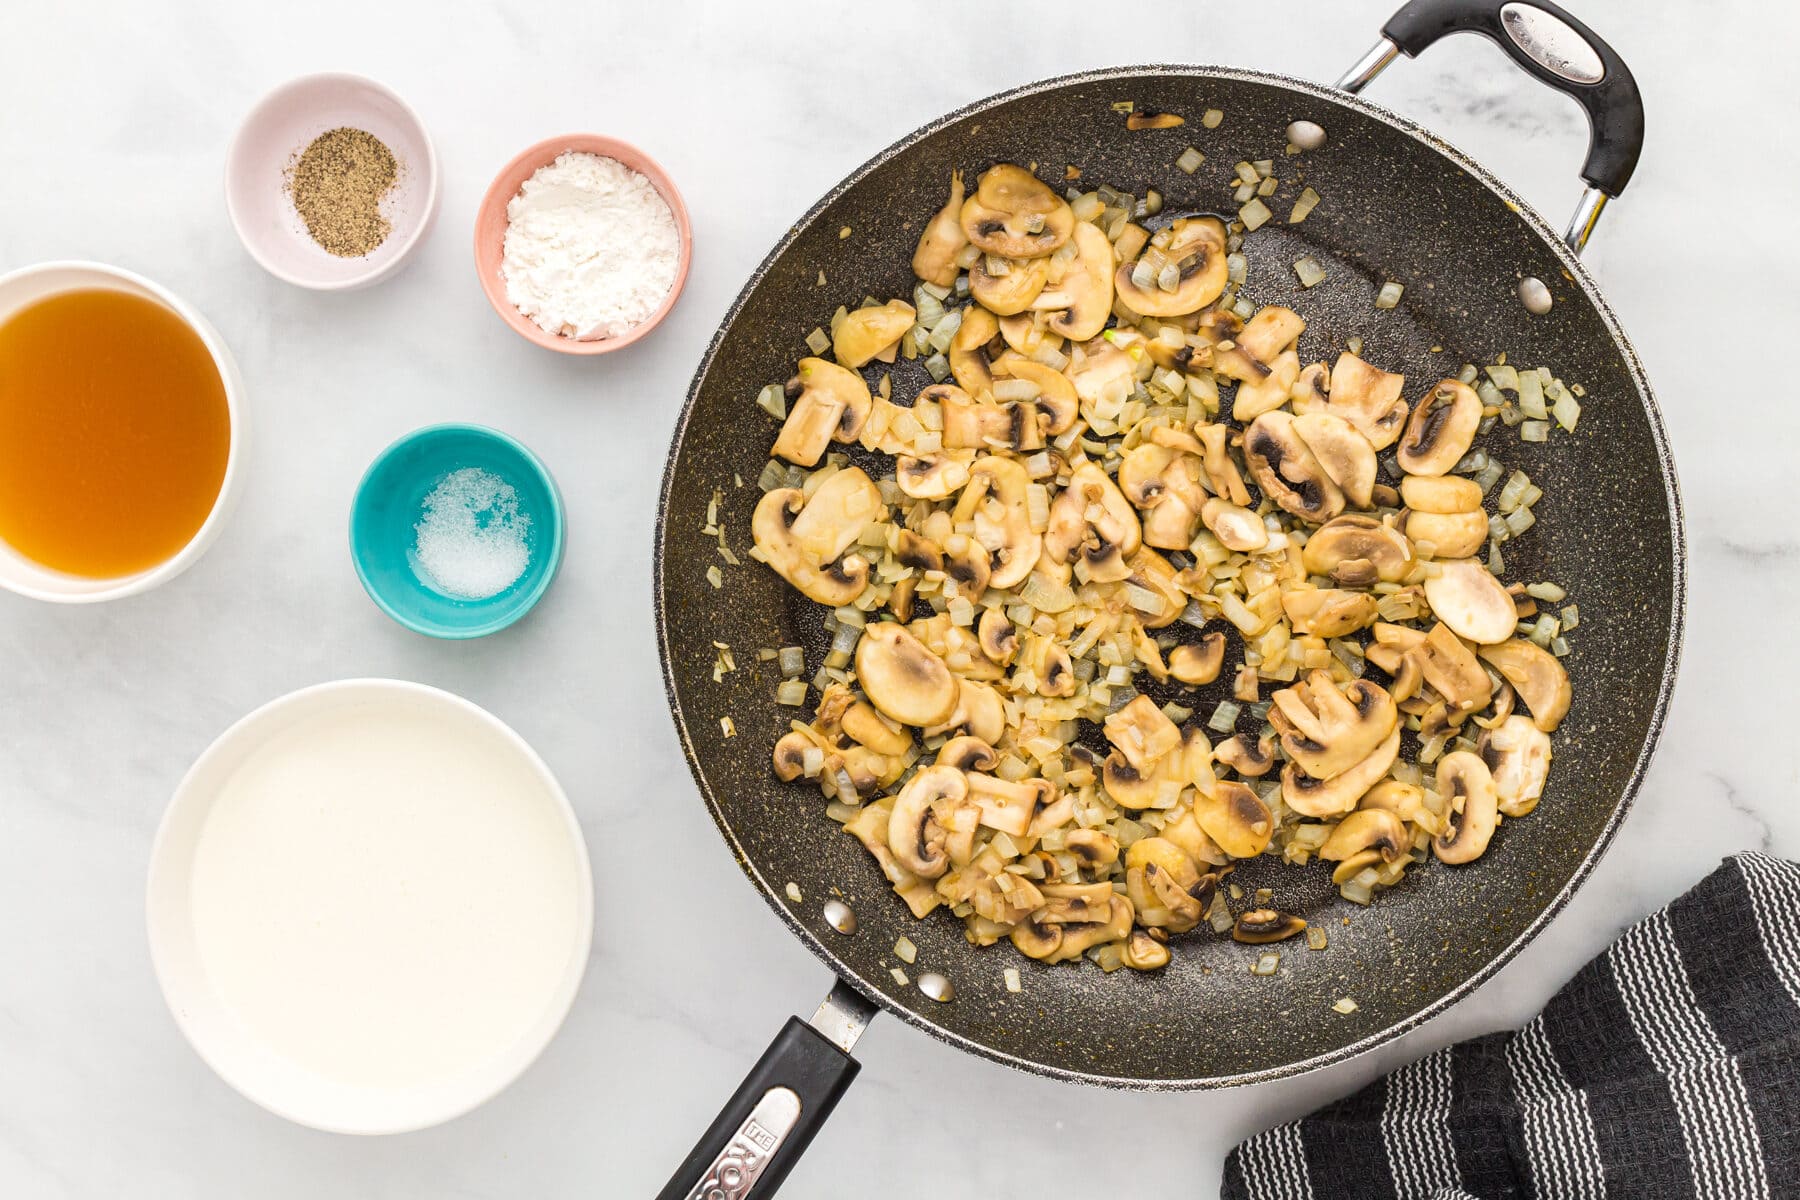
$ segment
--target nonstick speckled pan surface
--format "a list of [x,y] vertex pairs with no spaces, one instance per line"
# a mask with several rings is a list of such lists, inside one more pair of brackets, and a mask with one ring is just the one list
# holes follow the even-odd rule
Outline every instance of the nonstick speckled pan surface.
[[[1644,372],[1593,282],[1547,224],[1481,168],[1425,131],[1362,100],[1297,80],[1236,70],[1153,65],[1048,80],[977,103],[910,135],[858,170],[802,218],[751,277],[701,363],[675,434],[657,533],[656,607],[666,682],[683,745],[703,797],[745,872],[781,916],[830,967],[891,1011],[948,1042],[1031,1071],[1116,1086],[1189,1089],[1271,1078],[1340,1059],[1396,1035],[1469,992],[1553,917],[1605,847],[1633,798],[1660,730],[1679,654],[1684,590],[1682,533],[1672,460]],[[800,642],[815,670],[824,646],[819,610],[758,563],[726,568],[701,529],[716,488],[732,548],[742,556],[775,423],[753,405],[760,387],[789,377],[809,332],[842,304],[912,294],[909,258],[922,224],[941,203],[953,167],[970,179],[997,160],[1031,163],[1056,187],[1068,163],[1081,167],[1083,184],[1165,192],[1166,213],[1231,212],[1231,163],[1273,157],[1282,187],[1267,203],[1278,217],[1246,242],[1251,300],[1292,305],[1308,319],[1301,362],[1336,356],[1344,336],[1361,335],[1369,360],[1408,375],[1407,397],[1468,361],[1546,365],[1586,390],[1578,431],[1529,447],[1500,427],[1482,444],[1545,488],[1535,529],[1506,548],[1509,578],[1560,582],[1582,609],[1569,660],[1575,704],[1559,732],[1547,797],[1530,818],[1506,822],[1483,859],[1462,868],[1426,863],[1366,910],[1339,900],[1324,868],[1247,863],[1234,878],[1329,931],[1327,951],[1285,942],[1278,975],[1255,978],[1247,969],[1262,950],[1199,933],[1176,939],[1171,966],[1154,973],[1040,966],[1003,945],[976,950],[947,913],[916,922],[858,843],[826,818],[815,786],[775,780],[769,750],[795,712],[772,703],[778,675],[755,650]],[[940,970],[956,984],[955,1002],[940,1005],[890,977],[896,937],[917,943],[919,971]],[[1182,128],[1128,133],[1112,102],[1186,115]],[[1324,126],[1329,144],[1295,159],[1283,155],[1286,125],[1302,117]],[[1557,299],[1550,315],[1529,317],[1515,296],[1520,275],[1545,279]],[[820,903],[837,893],[858,912],[861,929],[848,938],[825,924]],[[1325,199],[1302,226],[1284,223],[1303,176]],[[1304,253],[1319,260],[1328,280],[1303,292],[1290,265]],[[893,367],[895,396],[911,396],[928,381],[917,363]],[[1371,303],[1384,279],[1405,281],[1401,307],[1381,313]],[[714,640],[731,645],[739,670],[713,682]],[[1190,143],[1208,157],[1192,177],[1172,165]],[[1203,715],[1226,694],[1230,674],[1198,692]],[[1226,114],[1218,130],[1202,129],[1200,113],[1215,106]],[[1023,992],[1006,992],[1002,968],[1020,968]],[[725,571],[723,591],[705,578],[715,563]],[[1346,995],[1359,1006],[1346,1016],[1331,1007]],[[736,737],[721,736],[720,717],[735,721]]]

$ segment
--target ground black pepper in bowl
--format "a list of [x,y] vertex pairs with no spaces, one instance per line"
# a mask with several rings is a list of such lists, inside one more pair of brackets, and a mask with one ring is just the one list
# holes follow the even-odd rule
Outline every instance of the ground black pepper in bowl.
[[312,239],[327,252],[340,257],[362,257],[377,249],[391,232],[391,221],[379,211],[381,200],[397,182],[399,167],[393,152],[380,139],[361,129],[339,127],[318,135],[292,162],[285,173],[288,192]]

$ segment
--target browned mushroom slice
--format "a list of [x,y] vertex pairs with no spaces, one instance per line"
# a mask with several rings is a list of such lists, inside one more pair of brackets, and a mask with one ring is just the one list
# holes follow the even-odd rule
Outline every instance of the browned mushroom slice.
[[1167,965],[1170,960],[1169,946],[1142,930],[1133,930],[1121,954],[1121,960],[1125,966],[1135,970],[1146,971],[1159,969]]
[[1370,680],[1354,680],[1341,693],[1326,671],[1312,671],[1303,681],[1274,693],[1268,717],[1280,735],[1281,746],[1290,758],[1313,777],[1327,780],[1366,758],[1396,727],[1398,714],[1388,693]]
[[883,508],[878,490],[859,468],[847,468],[831,476],[808,497],[801,489],[775,489],[762,496],[752,517],[752,534],[761,558],[798,590],[819,603],[837,606],[853,602],[868,585],[869,564],[861,555],[849,553],[864,528]]
[[1509,817],[1525,816],[1535,808],[1542,794],[1552,756],[1550,737],[1525,716],[1508,717],[1483,733],[1477,751],[1493,777],[1500,812]]
[[1076,858],[1084,868],[1091,870],[1104,869],[1118,860],[1120,850],[1117,840],[1110,834],[1102,830],[1079,828],[1069,831],[1064,840],[1064,849]]
[[1517,614],[1512,597],[1484,565],[1474,559],[1440,563],[1435,574],[1425,578],[1423,587],[1434,614],[1461,637],[1478,644],[1492,644],[1506,641],[1515,633]]
[[1282,776],[1282,798],[1289,807],[1305,816],[1329,818],[1351,811],[1366,792],[1388,773],[1398,755],[1401,729],[1397,725],[1387,738],[1363,761],[1328,779],[1322,780],[1307,773],[1292,761],[1284,768]]
[[1144,543],[1158,548],[1186,550],[1191,545],[1202,508],[1210,499],[1199,481],[1202,467],[1200,457],[1153,443],[1143,443],[1128,453],[1119,466],[1118,485],[1129,501],[1143,511],[1142,530]]
[[1443,698],[1454,721],[1459,724],[1463,718],[1485,707],[1492,696],[1492,682],[1467,645],[1446,624],[1439,622],[1427,633],[1417,650],[1424,678]]
[[776,743],[773,749],[773,769],[778,778],[785,782],[792,782],[804,774],[807,750],[819,749],[822,763],[823,750],[807,734],[795,731],[783,735]]
[[832,440],[848,443],[857,439],[874,403],[865,382],[855,372],[817,357],[801,359],[795,378],[787,385],[792,403],[782,429],[773,446],[772,453],[800,466],[815,466]]
[[1441,758],[1437,766],[1436,789],[1449,806],[1450,831],[1435,838],[1432,844],[1434,854],[1444,863],[1461,864],[1472,861],[1485,852],[1498,822],[1497,795],[1491,774],[1483,761],[1468,751],[1455,751]]
[[1250,509],[1229,503],[1215,496],[1205,500],[1201,506],[1200,513],[1203,524],[1226,548],[1235,552],[1250,553],[1260,550],[1268,544],[1269,531],[1262,517]]
[[1295,633],[1328,638],[1341,637],[1372,624],[1376,618],[1378,597],[1370,593],[1331,588],[1291,588],[1281,593],[1281,605]]
[[1275,743],[1273,736],[1265,735],[1252,744],[1242,733],[1222,741],[1213,753],[1217,761],[1230,767],[1243,777],[1256,778],[1263,776],[1273,767]]
[[1225,652],[1225,638],[1223,633],[1215,631],[1204,636],[1198,644],[1186,643],[1175,646],[1168,652],[1168,672],[1180,682],[1192,686],[1200,686],[1214,682],[1222,670]]
[[1098,227],[1088,222],[1077,222],[1072,233],[1077,254],[1054,287],[1041,292],[1032,303],[1033,308],[1051,313],[1046,323],[1049,329],[1074,341],[1084,341],[1100,335],[1111,313],[1114,295],[1114,256],[1112,243]]
[[896,798],[889,818],[888,846],[901,866],[924,879],[935,879],[949,868],[950,858],[946,848],[947,834],[939,814],[945,806],[959,802],[968,795],[967,776],[951,767],[933,766],[915,774]]
[[890,300],[884,305],[864,307],[845,314],[833,334],[833,353],[839,364],[850,369],[860,368],[895,346],[916,321],[916,311],[911,304],[898,300]]
[[1271,365],[1278,356],[1292,347],[1305,328],[1305,320],[1292,310],[1278,305],[1268,305],[1258,310],[1227,345],[1221,342],[1215,353],[1214,368],[1217,373],[1241,382],[1259,382],[1271,373]]
[[858,681],[876,708],[899,723],[923,728],[942,724],[955,712],[959,691],[957,680],[941,660],[911,634],[894,622],[879,622],[866,627],[854,653]]
[[978,639],[983,654],[996,664],[1005,665],[1010,663],[1017,652],[1019,643],[1016,628],[1002,607],[994,607],[984,611],[978,623]]
[[938,500],[946,499],[964,486],[969,480],[968,463],[946,451],[923,457],[897,456],[895,462],[895,479],[902,493],[915,499]]
[[1412,847],[1403,819],[1394,812],[1379,808],[1359,808],[1343,818],[1319,848],[1318,857],[1343,864],[1333,874],[1333,883],[1342,885],[1366,866],[1396,861]]
[[1409,510],[1401,514],[1397,527],[1424,552],[1438,558],[1466,558],[1475,554],[1489,537],[1489,520],[1483,511],[1478,509],[1468,512],[1445,514]]
[[972,488],[979,480],[986,493],[999,503],[1002,513],[996,519],[985,504],[975,513],[974,524],[976,540],[989,551],[993,563],[988,586],[1001,589],[1012,588],[1023,582],[1038,560],[1043,543],[1033,528],[1029,511],[1029,476],[1022,464],[1010,459],[988,456],[977,460],[970,469]]
[[955,383],[973,397],[991,393],[993,378],[990,361],[986,348],[1000,332],[996,315],[979,305],[970,305],[961,310],[963,315],[952,341],[947,357]]
[[1133,843],[1125,852],[1127,895],[1142,924],[1166,926],[1171,932],[1184,932],[1195,927],[1202,915],[1202,907],[1192,891],[1200,886],[1201,876],[1193,859],[1175,843],[1165,838],[1152,836]]
[[1068,484],[1052,503],[1048,528],[1043,537],[1043,550],[1054,562],[1067,563],[1081,559],[1087,579],[1097,582],[1115,582],[1125,579],[1131,572],[1124,559],[1137,551],[1141,541],[1141,527],[1134,509],[1103,467],[1090,460],[1075,467]]
[[1407,419],[1407,406],[1401,395],[1405,376],[1380,370],[1357,356],[1347,352],[1339,355],[1329,374],[1328,399],[1318,399],[1319,376],[1314,376],[1311,393],[1295,394],[1296,412],[1327,411],[1348,421],[1360,431],[1378,452],[1397,440]]
[[1291,938],[1304,931],[1308,925],[1305,920],[1295,915],[1265,908],[1259,908],[1245,911],[1236,917],[1232,930],[1233,939],[1241,943],[1252,944],[1266,944]]
[[1076,959],[1096,946],[1123,940],[1130,935],[1133,919],[1133,906],[1125,897],[1114,895],[1111,904],[1111,913],[1107,921],[1076,925],[1064,925],[1060,927],[1063,931],[1061,943],[1056,950],[1046,961],[1061,962]]
[[1132,312],[1149,317],[1174,317],[1196,312],[1217,299],[1227,283],[1227,240],[1224,225],[1215,217],[1177,219],[1171,226],[1153,236],[1143,256],[1120,266],[1113,281],[1118,301]]
[[1255,479],[1268,498],[1292,515],[1319,525],[1338,515],[1344,507],[1344,495],[1292,427],[1294,418],[1286,412],[1274,411],[1258,416],[1244,435],[1245,459]]
[[1053,253],[1071,236],[1075,222],[1068,204],[1037,177],[1019,166],[1002,162],[981,175],[975,193],[964,202],[959,219],[965,237],[985,253],[1010,258],[1031,258]]
[[1149,696],[1140,694],[1123,707],[1105,718],[1104,729],[1108,739],[1140,773],[1149,771],[1157,761],[1182,744],[1181,731],[1161,710]]
[[1342,585],[1367,586],[1377,581],[1398,582],[1410,574],[1415,565],[1411,543],[1403,533],[1373,517],[1359,514],[1345,514],[1331,520],[1311,535],[1302,552],[1303,565],[1309,574],[1331,577]]
[[1536,726],[1544,732],[1553,732],[1567,713],[1573,696],[1568,675],[1558,658],[1528,641],[1516,639],[1496,645],[1481,647],[1477,653],[1500,673],[1514,689],[1529,711]]
[[964,182],[960,171],[953,171],[949,199],[926,225],[912,258],[912,268],[916,277],[935,286],[947,288],[954,284],[958,273],[956,258],[968,241],[960,226],[960,214],[965,198]]
[[999,757],[991,745],[974,736],[951,737],[939,750],[935,762],[940,765],[952,766],[967,773],[991,771],[998,763]]
[[1034,402],[1041,415],[1048,419],[1043,432],[1054,436],[1066,432],[1079,417],[1079,397],[1074,386],[1062,372],[1046,365],[1015,354],[1008,354],[993,363],[992,368],[997,373],[1036,384],[1040,391]]
[[1025,312],[1044,289],[1048,275],[1048,260],[1041,258],[1015,262],[986,255],[970,267],[968,272],[970,294],[982,306],[1002,318]]
[[1426,476],[1410,475],[1401,480],[1400,495],[1408,507],[1417,512],[1448,515],[1479,511],[1482,507],[1483,494],[1480,486],[1472,480],[1456,476]]
[[1378,469],[1375,450],[1365,436],[1346,420],[1328,412],[1314,412],[1295,417],[1294,430],[1343,492],[1350,505],[1359,508],[1370,508]]
[[1249,493],[1235,460],[1227,450],[1229,429],[1220,423],[1197,428],[1194,434],[1204,447],[1203,463],[1211,489],[1218,498],[1240,507],[1250,504]]
[[1397,448],[1396,455],[1400,467],[1409,474],[1423,476],[1440,476],[1448,473],[1469,450],[1482,418],[1482,404],[1474,389],[1456,379],[1445,379],[1436,384],[1416,405]]
[[1220,781],[1212,788],[1196,793],[1192,808],[1196,820],[1209,837],[1229,856],[1241,859],[1254,858],[1268,847],[1274,832],[1273,816],[1267,806],[1246,784],[1230,781]]
[[891,526],[890,549],[895,559],[900,565],[919,572],[943,570],[943,554],[937,544],[908,529],[898,526]]

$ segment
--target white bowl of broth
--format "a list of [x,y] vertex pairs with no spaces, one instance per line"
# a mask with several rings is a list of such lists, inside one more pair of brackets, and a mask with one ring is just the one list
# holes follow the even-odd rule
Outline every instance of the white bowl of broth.
[[242,377],[218,333],[199,312],[155,282],[120,268],[92,262],[50,262],[0,275],[0,587],[36,599],[64,603],[98,602],[140,593],[172,579],[196,561],[217,536],[237,490],[242,424]]

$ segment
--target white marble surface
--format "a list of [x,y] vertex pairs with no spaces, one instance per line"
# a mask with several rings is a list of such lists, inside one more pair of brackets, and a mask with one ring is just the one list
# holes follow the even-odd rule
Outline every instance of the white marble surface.
[[[693,793],[659,694],[650,607],[651,512],[667,439],[694,362],[742,279],[794,216],[864,157],[947,108],[1031,78],[1097,65],[1160,59],[1226,62],[1330,79],[1367,46],[1387,11],[1381,0],[1296,3],[1270,21],[1245,4],[1182,3],[1139,23],[1045,0],[1011,23],[948,0],[903,5],[327,3],[292,5],[106,3],[10,5],[0,42],[0,269],[60,256],[111,260],[162,280],[211,314],[243,365],[254,422],[243,505],[211,554],[178,582],[143,598],[81,610],[0,597],[0,1188],[5,1197],[635,1196],[652,1193],[784,1016],[817,1003],[828,974],[754,899]],[[785,1193],[797,1197],[1000,1196],[1049,1186],[1039,1164],[1133,1146],[1133,1188],[1163,1196],[1212,1194],[1227,1146],[1440,1044],[1520,1021],[1612,934],[1747,845],[1800,855],[1790,712],[1800,652],[1790,619],[1800,566],[1788,495],[1800,418],[1779,355],[1796,315],[1791,213],[1800,166],[1771,150],[1794,77],[1781,45],[1800,33],[1800,15],[1746,1],[1570,0],[1633,64],[1647,96],[1651,140],[1631,193],[1606,216],[1589,256],[1659,389],[1687,493],[1693,581],[1686,670],[1656,768],[1617,844],[1565,915],[1478,994],[1395,1045],[1311,1077],[1225,1093],[1149,1096],[1058,1086],[956,1052],[893,1020],[879,1020],[858,1049],[866,1070]],[[388,674],[450,687],[492,708],[534,742],[567,784],[595,853],[600,921],[588,982],[564,1031],[535,1069],[486,1109],[430,1133],[359,1141],[298,1129],[242,1101],[194,1057],[163,1009],[144,948],[142,886],[149,841],[168,794],[188,762],[234,717],[281,692],[322,679]],[[504,330],[477,289],[468,243],[474,208],[492,172],[523,144],[577,128],[621,134],[657,155],[685,188],[699,244],[687,295],[666,327],[631,351],[594,362],[552,357]],[[409,427],[451,417],[496,423],[540,449],[562,481],[572,514],[566,568],[539,612],[513,631],[470,646],[429,642],[391,625],[361,594],[346,558],[345,517],[353,485],[373,453]],[[366,293],[315,296],[271,280],[237,246],[220,198],[224,150],[237,120],[266,89],[321,68],[360,71],[389,82],[425,115],[444,163],[438,230],[403,275]],[[1529,86],[1492,48],[1466,39],[1392,68],[1370,95],[1439,129],[1516,184],[1559,225],[1573,201],[1585,128],[1574,105]],[[682,930],[635,915],[672,846],[686,850],[687,910],[720,914]],[[1731,224],[1710,238],[1700,221],[1722,210]],[[1046,1123],[1072,1144],[1047,1155]]]

